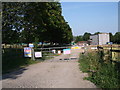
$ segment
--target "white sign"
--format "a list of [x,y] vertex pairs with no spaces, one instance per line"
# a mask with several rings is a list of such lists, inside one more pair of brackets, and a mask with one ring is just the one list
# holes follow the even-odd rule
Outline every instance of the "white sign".
[[29,47],[33,47],[35,46],[31,43],[29,43]]
[[61,52],[62,51],[58,50],[58,54],[61,54]]
[[91,49],[97,49],[97,47],[91,47]]
[[24,56],[27,57],[31,57],[32,55],[31,48],[29,47],[24,47]]
[[42,57],[42,53],[40,52],[35,52],[35,57],[37,58]]
[[52,51],[55,55],[56,51],[56,50],[52,50]]
[[71,50],[69,49],[63,49],[63,54],[70,54],[71,52]]

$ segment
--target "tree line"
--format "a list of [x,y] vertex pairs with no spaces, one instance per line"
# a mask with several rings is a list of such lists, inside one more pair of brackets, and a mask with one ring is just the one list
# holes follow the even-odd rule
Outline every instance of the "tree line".
[[55,43],[62,44],[66,43],[66,44],[71,42],[73,38],[72,33],[72,31],[68,23],[67,23],[62,15],[62,11],[61,4],[58,2],[2,2],[2,43],[10,44],[15,43],[24,43],[41,42],[48,42],[52,44]]
[[[101,32],[97,32],[93,34],[86,32],[85,31],[84,35],[75,36],[75,38],[74,36],[75,42],[82,41],[88,41],[89,40],[91,35],[95,35],[100,33]],[[113,42],[115,44],[120,44],[120,32],[116,32],[114,35],[111,33],[109,33],[110,38],[110,42]]]

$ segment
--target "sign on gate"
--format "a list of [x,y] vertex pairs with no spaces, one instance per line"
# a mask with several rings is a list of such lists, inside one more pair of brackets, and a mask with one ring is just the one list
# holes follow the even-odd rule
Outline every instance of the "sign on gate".
[[56,51],[56,50],[52,50],[52,51],[55,55]]
[[63,54],[70,54],[71,52],[71,50],[69,49],[63,49]]
[[35,57],[37,58],[42,57],[42,53],[40,52],[35,52]]
[[58,50],[58,54],[61,54],[61,52],[62,51]]
[[32,52],[30,47],[24,47],[24,57],[31,57],[32,56]]

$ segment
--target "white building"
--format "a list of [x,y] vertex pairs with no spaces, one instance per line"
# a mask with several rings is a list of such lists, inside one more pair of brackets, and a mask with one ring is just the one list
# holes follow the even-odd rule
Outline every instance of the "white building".
[[104,45],[108,42],[110,42],[110,40],[109,33],[101,33],[96,35],[92,35],[90,36],[91,44],[92,45]]

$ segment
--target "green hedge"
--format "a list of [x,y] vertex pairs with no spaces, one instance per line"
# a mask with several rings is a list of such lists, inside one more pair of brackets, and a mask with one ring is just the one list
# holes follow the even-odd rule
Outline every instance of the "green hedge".
[[108,89],[112,88],[110,89],[115,88],[120,88],[120,63],[118,62],[114,62],[114,63],[109,60],[105,61],[104,62],[103,57],[104,55],[102,51],[98,51],[100,52],[90,52],[83,55],[83,54],[80,55],[80,59],[79,61],[80,65],[80,69],[84,72],[87,72],[89,75],[89,77],[86,77],[86,79],[92,81],[96,85],[101,88],[110,88]]

